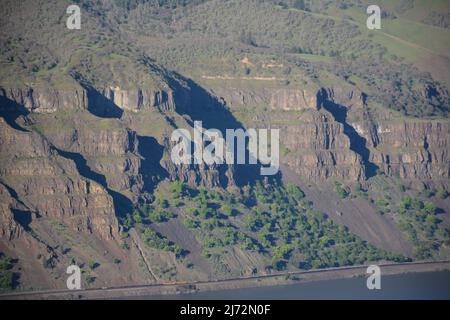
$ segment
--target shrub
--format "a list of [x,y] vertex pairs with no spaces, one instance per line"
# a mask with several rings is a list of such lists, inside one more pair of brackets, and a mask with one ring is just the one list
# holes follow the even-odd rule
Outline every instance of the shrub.
[[174,181],[176,182],[173,182],[170,188],[170,192],[171,192],[174,198],[183,197],[187,195],[188,195],[188,189],[187,185],[183,182],[179,181]]
[[8,257],[4,255],[0,255],[0,271],[6,270],[10,269],[11,265],[11,258]]
[[86,280],[87,284],[91,284],[95,282],[96,278],[93,276],[88,275],[86,278]]
[[137,212],[133,214],[133,221],[136,223],[142,223],[142,219],[141,215]]
[[0,290],[8,290],[13,289],[14,279],[14,275],[12,272],[8,271],[4,272],[1,272],[0,275]]
[[423,211],[428,214],[433,215],[437,212],[437,208],[436,205],[430,202],[426,202],[423,208]]
[[343,199],[347,198],[349,194],[348,193],[344,187],[340,183],[336,183],[335,186],[335,190],[338,196],[342,199]]
[[225,204],[221,206],[221,210],[224,215],[228,217],[234,216],[233,215],[234,212],[230,205],[226,204]]
[[87,263],[88,267],[92,270],[93,270],[99,267],[100,265],[100,264],[94,261],[90,260]]
[[299,200],[303,199],[305,196],[304,192],[297,186],[292,184],[288,184],[286,188],[287,191],[294,199]]
[[444,200],[448,198],[449,194],[447,190],[443,189],[439,191],[438,191],[437,195],[439,198]]

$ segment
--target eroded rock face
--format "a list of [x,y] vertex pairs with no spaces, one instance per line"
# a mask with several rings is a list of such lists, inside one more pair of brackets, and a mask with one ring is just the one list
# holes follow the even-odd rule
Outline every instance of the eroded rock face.
[[129,190],[139,183],[139,170],[141,163],[141,158],[137,155],[138,141],[135,132],[127,128],[116,127],[101,129],[93,127],[89,124],[79,122],[74,124],[75,127],[66,128],[46,134],[47,138],[58,148],[71,153],[82,161],[86,161],[86,169],[104,176],[104,182],[110,187],[116,190]]
[[24,230],[22,226],[16,221],[13,214],[13,210],[21,206],[18,204],[16,199],[14,199],[5,185],[0,183],[0,239],[11,240],[19,238],[23,234]]
[[[251,126],[279,127],[281,131],[280,136],[281,143],[287,148],[286,154],[281,156],[281,161],[302,177],[313,181],[334,178],[351,181],[362,181],[374,174],[378,170],[388,176],[416,180],[444,180],[448,184],[450,166],[448,153],[450,134],[450,125],[448,121],[425,121],[418,119],[393,119],[392,115],[384,111],[371,112],[366,103],[366,95],[357,89],[336,87],[316,89],[310,88],[306,90],[280,89],[254,89],[223,90],[214,88],[214,92],[220,95],[226,103],[235,109],[265,105],[273,110],[268,116],[255,114],[252,118]],[[282,111],[304,111],[301,115],[287,114]]]
[[450,167],[448,150],[450,145],[450,123],[446,122],[428,121],[409,121],[381,121],[376,123],[375,135],[368,135],[368,132],[364,131],[370,144],[375,147],[371,155],[372,162],[373,160],[386,175],[398,177],[405,179],[432,180],[445,180],[449,179],[450,175],[449,171]]
[[271,109],[276,110],[280,109],[285,110],[296,110],[311,109],[315,109],[317,105],[317,94],[311,94],[311,91],[306,90],[288,89],[279,89],[272,92],[270,100],[270,105]]
[[179,180],[183,181],[194,187],[199,185],[201,186],[210,188],[215,187],[231,187],[236,185],[234,178],[234,169],[232,166],[222,165],[212,165],[202,164],[198,165],[190,164],[175,165],[170,159],[170,151],[175,143],[170,142],[170,138],[166,137],[164,142],[166,154],[162,161],[162,165],[167,171],[170,179],[174,181]]
[[317,180],[333,178],[358,181],[365,178],[365,169],[361,157],[350,149],[350,141],[343,131],[343,126],[334,120],[331,115],[321,113],[317,111],[312,112],[302,115],[297,124],[287,126],[283,129],[281,134],[285,137],[282,142],[288,149],[288,153],[282,158],[282,162],[290,167],[301,176],[311,180]]
[[58,111],[56,110],[69,109],[87,109],[88,103],[86,91],[82,89],[64,90],[58,90],[50,88],[37,87],[35,88],[25,87],[23,88],[0,88],[0,95],[8,99],[9,105],[8,105],[2,107],[13,109],[19,106],[22,106],[30,112],[43,113],[50,113]]
[[362,108],[364,107],[366,98],[364,94],[359,90],[355,88],[351,88],[345,89],[341,87],[331,87],[327,88],[322,88],[317,92],[317,96],[318,104],[322,106],[325,100],[331,101],[336,104],[344,106],[349,109]]
[[[41,232],[48,234],[43,222],[58,222],[68,227],[63,230],[83,233],[89,241],[98,238],[105,240],[100,242],[117,245],[120,241],[118,214],[132,212],[132,205],[152,199],[150,183],[155,185],[163,179],[182,180],[193,186],[214,187],[234,187],[245,169],[223,165],[219,166],[193,165],[175,166],[170,159],[170,131],[180,124],[174,116],[183,117],[190,126],[190,112],[196,111],[201,120],[204,109],[226,103],[231,109],[263,106],[267,112],[251,114],[254,122],[250,127],[279,128],[282,147],[281,163],[303,179],[316,182],[335,180],[353,182],[367,180],[369,164],[373,164],[388,176],[421,181],[429,179],[449,183],[449,123],[444,121],[394,120],[382,113],[371,113],[361,92],[336,88],[310,90],[278,89],[222,91],[222,100],[212,95],[203,95],[197,90],[191,97],[188,90],[172,94],[140,90],[122,90],[117,88],[97,91],[100,96],[82,90],[66,94],[34,90],[30,91],[12,90],[0,93],[4,98],[0,107],[0,236],[0,248],[33,255],[37,252],[44,253],[43,260],[52,262],[63,261],[64,253],[57,256],[52,249],[57,247],[48,236],[44,243],[33,235],[33,226],[38,224]],[[168,120],[164,128],[138,129],[143,125],[156,126],[152,118]],[[27,274],[33,274],[43,263],[35,258],[38,268],[28,263]],[[4,110],[19,108],[13,118],[4,117]],[[109,113],[114,108],[127,112],[123,118],[120,113]],[[131,203],[130,210],[122,210],[123,201]],[[163,129],[167,131],[160,136],[155,133]],[[150,118],[136,119],[150,113]],[[60,116],[57,110],[64,110]]]
[[259,106],[267,106],[274,110],[292,110],[315,109],[317,106],[317,95],[313,90],[309,90],[285,88],[286,89],[271,88],[256,90],[237,88],[229,88],[225,89],[215,88],[213,93],[221,97],[232,107]]
[[[110,100],[118,107],[123,110],[135,112],[142,110],[156,108],[165,111],[175,111],[175,104],[173,95],[170,90],[166,91],[160,90],[157,91],[141,89],[127,90],[112,87],[110,88],[99,90],[102,96]],[[101,107],[101,102],[95,100],[95,98],[90,102]]]
[[8,100],[9,104],[8,108],[12,109],[22,106],[29,112],[44,113],[51,113],[61,110],[69,110],[95,108],[100,113],[106,114],[111,111],[107,109],[105,102],[109,100],[114,107],[124,110],[135,112],[147,109],[157,109],[165,111],[175,111],[175,103],[173,94],[170,89],[164,90],[129,89],[114,88],[116,87],[98,89],[81,87],[64,90],[42,87],[24,87],[22,88],[0,88],[0,95]]
[[[170,91],[122,90],[118,88],[110,88],[100,91],[82,88],[69,92],[46,89],[1,89],[0,148],[1,165],[0,177],[14,192],[15,196],[26,202],[30,209],[38,216],[59,221],[73,230],[94,235],[103,239],[118,239],[118,215],[127,212],[118,212],[118,207],[134,203],[158,180],[158,176],[166,176],[173,180],[180,179],[189,183],[211,187],[234,183],[232,172],[224,168],[202,166],[176,167],[169,161],[160,161],[162,155],[150,144],[145,144],[146,137],[139,137],[136,131],[128,128],[114,109],[135,112],[152,109],[156,112],[172,112],[176,110],[175,99]],[[15,220],[10,204],[2,207],[3,235],[9,239],[19,236],[23,229]],[[181,109],[189,99],[187,91],[182,91],[176,96]],[[129,115],[127,124],[132,125],[133,117]],[[34,120],[32,114],[45,114]],[[69,112],[54,114],[58,111]]]
[[[42,216],[60,221],[77,231],[94,234],[101,238],[108,239],[118,239],[118,222],[116,217],[112,198],[102,186],[86,177],[81,176],[75,163],[71,160],[61,156],[52,144],[39,134],[35,132],[24,132],[13,129],[1,119],[0,124],[1,141],[0,146],[1,168],[1,179],[13,190],[17,197],[35,212]],[[2,206],[3,216],[8,209]]]
[[[75,230],[95,234],[104,239],[118,238],[117,212],[112,194],[113,190],[130,196],[130,202],[136,202],[157,167],[171,180],[179,179],[192,184],[208,187],[235,185],[235,170],[228,166],[176,166],[169,160],[170,144],[165,141],[160,147],[165,150],[165,157],[152,151],[144,155],[140,152],[138,134],[124,125],[121,119],[113,119],[103,127],[77,119],[69,126],[42,134],[14,128],[2,117],[0,129],[1,179],[29,204],[29,209],[43,216],[63,221]],[[260,91],[219,89],[213,90],[232,108],[266,105],[272,112],[264,116],[255,115],[256,127],[279,127],[281,142],[286,149],[280,160],[301,177],[314,181],[333,179],[360,181],[367,179],[369,165],[374,165],[388,176],[420,180],[449,180],[448,146],[450,125],[446,121],[392,120],[382,113],[372,114],[366,106],[364,94],[358,91],[338,88],[310,89],[279,89],[269,88]],[[186,109],[188,101],[217,101],[213,95],[203,99],[190,100],[189,90],[178,92],[176,96],[170,93],[112,88],[98,91],[101,96],[89,94],[83,89],[68,93],[45,89],[1,89],[3,111],[22,106],[30,113],[50,113],[60,109],[77,109],[87,113],[107,100],[123,110],[138,112],[146,109],[172,112]],[[8,205],[2,207],[2,218],[6,227],[1,232],[6,237],[15,237],[21,233],[20,225],[14,225],[14,218]],[[294,115],[291,111],[301,111]]]

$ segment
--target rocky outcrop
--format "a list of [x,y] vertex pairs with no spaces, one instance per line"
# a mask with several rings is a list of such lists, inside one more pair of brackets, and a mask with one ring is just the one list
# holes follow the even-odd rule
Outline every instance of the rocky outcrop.
[[11,101],[10,105],[2,105],[2,108],[15,108],[15,106],[24,106],[29,112],[44,113],[51,113],[59,110],[74,109],[87,109],[88,104],[86,91],[81,88],[70,90],[61,90],[45,87],[27,87],[23,88],[16,88],[12,89],[0,88],[0,95]]
[[80,153],[87,157],[116,156],[137,151],[137,144],[136,133],[128,129],[113,125],[109,128],[102,130],[95,127],[90,127],[91,123],[83,123],[79,122],[68,128],[62,128],[53,134],[47,134],[47,137],[50,138],[51,142],[64,150]]
[[217,96],[222,97],[225,102],[232,107],[259,106],[267,106],[274,110],[292,110],[315,109],[317,106],[317,96],[314,90],[307,90],[287,88],[282,89],[276,88],[267,88],[258,90],[238,88],[228,88],[224,89],[220,88],[215,88],[213,92]]
[[361,157],[350,149],[350,140],[344,133],[344,129],[342,125],[334,120],[331,115],[317,111],[312,111],[302,115],[296,124],[285,126],[280,134],[285,137],[282,142],[289,151],[282,158],[282,163],[286,164],[294,171],[301,176],[311,180],[317,180],[333,178],[357,181],[365,178],[365,169]]
[[[125,90],[117,87],[108,88],[99,90],[100,94],[114,103],[119,109],[136,112],[147,109],[152,109],[156,108],[163,111],[175,111],[175,104],[173,95],[171,90],[164,91],[162,90],[147,90],[138,88],[138,89]],[[94,97],[90,103],[101,108],[102,102],[101,100],[99,101]]]
[[170,159],[170,151],[174,144],[170,142],[170,139],[166,137],[164,140],[165,150],[166,152],[161,162],[164,169],[168,172],[169,178],[171,181],[179,180],[183,181],[194,187],[201,186],[210,188],[215,187],[231,187],[236,185],[236,181],[234,179],[234,167],[225,165],[187,164],[175,165]]
[[[389,112],[368,107],[365,94],[356,88],[333,87],[329,88],[299,90],[287,89],[222,89],[214,87],[213,91],[220,96],[231,109],[261,106],[271,107],[271,113],[253,115],[247,126],[258,127],[281,127],[281,142],[287,149],[280,160],[301,176],[312,181],[333,178],[351,181],[362,181],[375,174],[377,169],[388,176],[416,180],[439,180],[448,181],[450,168],[448,151],[450,142],[450,125],[448,121],[425,121],[417,119],[394,118]],[[291,110],[304,111],[298,115],[283,113]]]
[[410,180],[431,181],[440,181],[448,185],[449,172],[450,168],[448,149],[450,142],[450,123],[445,120],[425,120],[410,118],[401,118],[387,110],[370,108],[365,105],[365,95],[351,91],[347,92],[332,90],[327,90],[325,95],[332,101],[345,108],[346,118],[345,120],[349,128],[354,129],[354,134],[359,136],[367,149],[367,162],[372,163],[378,170],[387,176]]
[[422,180],[448,180],[450,177],[450,167],[448,150],[450,145],[450,123],[444,121],[398,120],[394,121],[380,121],[375,124],[374,134],[362,129],[361,133],[365,135],[372,148],[371,159],[380,169],[384,173],[389,176],[399,177],[403,179]]
[[288,111],[293,110],[316,109],[318,103],[317,99],[317,95],[312,92],[307,90],[289,89],[278,89],[271,92],[270,101],[270,105],[271,109],[275,110],[279,110],[279,109]]
[[47,138],[56,146],[60,149],[82,156],[88,163],[88,165],[93,171],[103,175],[108,186],[116,190],[128,190],[134,187],[139,181],[138,177],[141,160],[137,154],[138,142],[135,132],[117,125],[102,129],[96,128],[94,124],[77,122],[55,132],[50,132],[46,133]]
[[[82,88],[71,92],[43,89],[3,89],[1,102],[0,151],[1,160],[0,179],[9,185],[20,198],[25,200],[38,216],[59,221],[73,230],[94,235],[104,239],[118,239],[118,215],[130,212],[131,204],[146,196],[155,181],[165,176],[209,187],[224,185],[233,180],[226,166],[216,167],[199,166],[193,167],[176,167],[169,161],[162,161],[155,142],[149,143],[149,137],[139,137],[137,132],[127,127],[135,122],[134,114],[129,114],[125,122],[116,118],[121,115],[116,109],[138,112],[146,109],[165,112],[176,110],[175,99],[171,93],[113,88],[98,91],[91,88]],[[15,225],[11,209],[4,206],[2,218],[8,227],[1,231],[10,238],[20,234],[20,225]],[[189,91],[186,87],[176,96],[182,110],[189,99]],[[41,117],[34,121],[33,113],[53,113],[62,110],[66,112]],[[22,128],[11,114],[22,114],[20,121],[27,129]]]
[[1,139],[0,144],[1,170],[0,178],[33,210],[42,216],[60,221],[77,231],[94,234],[101,238],[108,239],[118,239],[118,223],[114,209],[113,199],[102,186],[86,177],[81,176],[74,162],[59,155],[54,146],[37,132],[23,132],[13,129],[1,119],[0,124]]
[[[236,168],[225,165],[216,166],[192,165],[176,166],[169,160],[170,144],[161,136],[162,146],[155,142],[149,143],[134,130],[130,128],[136,121],[134,113],[145,109],[183,113],[195,112],[201,116],[200,108],[223,108],[220,98],[207,94],[197,87],[182,87],[176,94],[141,90],[104,89],[93,94],[87,89],[76,90],[68,94],[52,90],[28,89],[1,90],[3,111],[21,106],[31,113],[50,113],[60,109],[79,110],[78,116],[59,124],[56,131],[49,127],[53,121],[49,118],[41,124],[44,128],[28,132],[11,128],[11,121],[1,118],[0,134],[1,180],[11,187],[28,205],[29,210],[42,216],[61,221],[77,231],[95,234],[104,239],[118,238],[118,202],[124,200],[132,202],[139,200],[139,195],[148,191],[149,179],[153,183],[162,177],[208,187],[226,187],[235,185]],[[449,180],[448,148],[450,125],[446,121],[394,120],[381,113],[375,114],[367,107],[364,94],[354,89],[326,88],[315,91],[307,89],[271,88],[256,91],[248,89],[232,90],[228,89],[214,89],[230,108],[266,106],[272,110],[262,115],[254,114],[252,127],[279,127],[281,131],[281,143],[285,149],[280,161],[300,176],[312,181],[335,179],[351,181],[364,181],[368,176],[369,164],[373,164],[387,175],[406,179],[431,180]],[[9,238],[18,236],[23,228],[15,221],[10,198],[2,208],[3,235]],[[104,119],[87,114],[93,109],[104,107],[106,101],[123,110],[134,111],[125,119]],[[174,123],[167,123],[169,129]]]
[[[319,100],[326,99],[334,104],[334,116],[344,121],[347,127],[346,131],[348,135],[352,134],[358,138],[363,145],[359,148],[366,148],[366,162],[371,164],[387,176],[411,180],[430,181],[448,181],[450,168],[448,150],[450,143],[450,123],[445,120],[427,120],[400,118],[385,110],[366,107],[366,98],[364,94],[358,91],[338,89],[322,89],[319,93]],[[321,103],[324,107],[327,103]]]
[[322,106],[326,101],[330,101],[338,105],[342,105],[349,109],[354,109],[363,108],[366,102],[366,98],[365,94],[356,88],[329,87],[325,88],[321,88],[317,93],[317,97],[318,105]]
[[175,111],[175,103],[173,94],[171,90],[147,90],[138,88],[126,90],[115,87],[99,89],[77,87],[69,89],[57,89],[45,87],[24,87],[22,88],[0,88],[0,95],[11,101],[10,105],[2,106],[7,108],[12,109],[16,106],[23,106],[28,112],[45,113],[53,113],[59,110],[88,109],[101,114],[105,114],[109,111],[105,109],[105,99],[110,101],[113,105],[123,110],[134,112],[147,109],[152,109],[156,108],[165,111]]
[[20,237],[24,232],[23,227],[15,220],[13,212],[14,209],[24,209],[12,196],[7,188],[4,184],[0,183],[0,239],[12,240]]

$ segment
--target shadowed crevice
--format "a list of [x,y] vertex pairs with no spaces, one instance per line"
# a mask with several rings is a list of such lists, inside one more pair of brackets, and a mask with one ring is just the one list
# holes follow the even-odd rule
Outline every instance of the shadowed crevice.
[[[92,114],[98,117],[104,118],[119,119],[123,116],[123,110],[116,105],[113,101],[114,97],[113,96],[109,98],[106,97],[95,89],[91,87],[83,86],[87,93],[88,107],[88,111]],[[111,94],[115,94],[112,91]]]
[[32,221],[32,217],[31,212],[24,210],[14,209],[14,208],[10,210],[12,211],[14,218],[14,220],[23,227],[25,231],[31,231],[31,229],[30,225]]
[[326,90],[322,89],[318,95],[318,101],[324,109],[331,113],[337,122],[343,125],[344,129],[344,134],[349,138],[350,142],[350,149],[356,153],[361,157],[363,164],[365,168],[365,178],[367,179],[376,175],[379,167],[370,161],[370,150],[366,147],[367,143],[366,139],[359,135],[357,131],[347,122],[347,117],[348,109],[344,106],[337,104],[330,99]]
[[11,127],[16,130],[24,132],[31,132],[17,124],[17,120],[19,117],[26,116],[30,113],[24,106],[0,94],[0,117],[4,118],[5,122]]
[[[224,137],[227,129],[241,129],[246,130],[243,124],[237,120],[227,107],[226,102],[214,96],[191,79],[186,78],[179,74],[175,74],[177,78],[182,80],[187,86],[182,86],[179,82],[173,79],[168,79],[169,85],[173,89],[175,104],[178,107],[176,111],[180,114],[188,115],[193,121],[202,121],[203,128],[208,129],[217,129],[221,131]],[[234,179],[239,188],[248,184],[252,185],[258,181],[262,181],[265,177],[260,174],[261,163],[259,161],[254,165],[249,164],[251,156],[248,151],[248,140],[247,138],[246,164],[233,165],[234,169]],[[217,168],[219,172],[221,184],[225,188],[228,184],[227,171],[230,165],[219,165]],[[271,181],[281,181],[281,171],[273,176],[266,176]],[[236,158],[237,147],[235,144],[235,163],[237,163]]]
[[163,156],[164,151],[164,147],[160,145],[156,139],[152,137],[142,136],[137,136],[138,144],[138,151],[142,158],[141,165],[139,169],[139,173],[142,177],[144,182],[143,191],[146,192],[153,193],[159,181],[163,180],[169,176],[168,172],[159,164]]
[[94,171],[88,166],[87,161],[81,154],[76,153],[62,150],[57,148],[53,146],[53,148],[58,154],[64,158],[71,160],[75,163],[77,169],[80,175],[85,178],[93,181],[101,185],[107,192],[111,196],[113,200],[114,207],[116,214],[119,218],[124,216],[132,210],[132,204],[131,200],[119,193],[109,188],[105,176]]
[[32,221],[32,213],[28,206],[23,203],[20,199],[19,195],[17,193],[13,188],[2,182],[0,182],[1,185],[5,187],[11,198],[12,198],[16,201],[18,205],[13,208],[11,208],[11,211],[13,215],[15,221],[27,231],[31,231],[31,229],[30,225]]

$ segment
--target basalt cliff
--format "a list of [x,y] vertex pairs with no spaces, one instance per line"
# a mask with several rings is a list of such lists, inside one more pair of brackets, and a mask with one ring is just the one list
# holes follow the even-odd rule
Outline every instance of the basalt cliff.
[[[0,17],[0,279],[8,290],[66,289],[67,267],[75,264],[83,270],[83,288],[94,288],[149,284],[177,284],[181,291],[196,290],[185,283],[371,263],[448,259],[450,255],[450,156],[450,136],[448,74],[448,29],[430,18],[418,21],[415,8],[391,8],[396,23],[415,23],[417,38],[401,30],[373,33],[348,13],[361,10],[361,1],[350,1],[338,6],[329,1],[315,1],[302,8],[294,1],[251,0],[153,1],[77,0],[82,14],[82,28],[75,31],[66,27],[67,0],[4,0],[5,14]],[[204,129],[218,129],[223,135],[227,129],[279,129],[280,171],[274,176],[262,177],[259,164],[175,164],[171,159],[174,129],[194,130],[195,121],[201,121]],[[432,32],[438,41],[420,38]]]

